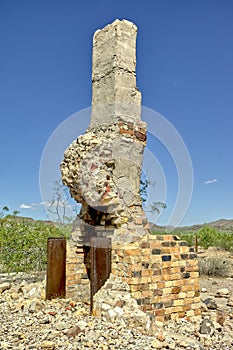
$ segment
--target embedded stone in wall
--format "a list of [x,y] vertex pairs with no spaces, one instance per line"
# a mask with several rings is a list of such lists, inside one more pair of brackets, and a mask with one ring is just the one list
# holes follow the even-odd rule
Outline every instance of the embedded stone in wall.
[[[112,206],[112,208],[119,206],[119,210],[129,205],[136,204],[141,205],[141,200],[138,191],[140,184],[140,177],[142,161],[142,156],[146,138],[145,133],[145,124],[142,122],[139,124],[144,126],[144,134],[140,133],[144,137],[144,141],[139,140],[139,125],[132,126],[130,134],[126,134],[129,130],[127,125],[122,122],[122,126],[116,125],[109,127],[100,127],[81,136],[71,144],[71,145],[65,152],[63,161],[61,164],[61,170],[64,184],[70,188],[71,195],[77,202],[86,203],[93,207],[105,205]],[[111,207],[107,209],[111,211]]]

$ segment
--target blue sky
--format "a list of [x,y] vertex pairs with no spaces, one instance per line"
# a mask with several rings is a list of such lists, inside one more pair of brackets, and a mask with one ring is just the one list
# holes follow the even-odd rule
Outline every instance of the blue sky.
[[[233,5],[232,1],[198,0],[104,1],[46,0],[0,0],[0,78],[1,157],[0,206],[6,205],[12,210],[20,210],[20,215],[36,218],[45,218],[39,186],[39,171],[42,154],[45,146],[54,130],[71,115],[91,105],[91,61],[92,37],[95,30],[103,27],[117,18],[125,18],[134,22],[138,27],[137,52],[137,84],[143,96],[143,105],[160,113],[175,127],[183,139],[191,157],[194,174],[193,194],[190,205],[181,225],[207,222],[222,218],[233,219],[233,166],[232,159],[233,139],[232,135],[233,127]],[[177,191],[177,177],[174,163],[163,145],[151,138],[148,145],[159,160],[166,178],[167,188],[166,202],[168,207],[162,214],[157,224],[166,224],[175,202]]]

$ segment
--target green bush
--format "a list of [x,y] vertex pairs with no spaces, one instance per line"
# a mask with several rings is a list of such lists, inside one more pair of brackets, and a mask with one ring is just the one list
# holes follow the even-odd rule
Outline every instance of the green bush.
[[0,272],[36,271],[40,271],[46,269],[47,253],[47,241],[48,237],[63,237],[68,235],[69,231],[65,225],[63,231],[59,229],[52,224],[46,224],[42,222],[28,220],[28,219],[19,218],[15,216],[7,216],[4,218],[0,219]]
[[210,247],[218,247],[219,241],[221,237],[219,232],[212,227],[206,226],[203,227],[203,228],[198,231],[198,244],[206,249],[207,249]]
[[198,244],[206,249],[210,247],[214,247],[223,249],[229,251],[233,251],[233,234],[231,233],[219,232],[215,229],[212,227],[206,226],[202,228],[202,229],[198,231]]

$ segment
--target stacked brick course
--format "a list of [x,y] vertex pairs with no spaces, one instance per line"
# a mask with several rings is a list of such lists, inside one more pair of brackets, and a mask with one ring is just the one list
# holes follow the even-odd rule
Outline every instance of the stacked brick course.
[[66,265],[66,296],[74,298],[77,300],[81,300],[84,302],[90,302],[90,281],[88,277],[87,265],[85,265],[85,254],[83,248],[78,248],[77,244],[71,240],[67,241]]
[[166,235],[159,235],[157,236],[149,235],[138,241],[128,245],[120,245],[113,248],[113,258],[112,273],[123,278],[129,284],[132,296],[136,299],[142,310],[154,314],[157,319],[162,321],[182,317],[191,317],[200,314],[200,289],[199,282],[198,263],[193,248],[189,248],[185,242],[179,240],[178,236]]

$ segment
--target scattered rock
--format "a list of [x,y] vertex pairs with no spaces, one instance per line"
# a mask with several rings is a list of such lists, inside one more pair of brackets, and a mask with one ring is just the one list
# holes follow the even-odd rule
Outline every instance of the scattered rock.
[[[104,317],[107,321],[113,322],[116,320],[122,324],[128,326],[133,327],[133,326],[141,328],[148,331],[150,329],[151,323],[150,316],[142,311],[134,298],[131,297],[129,285],[119,277],[115,277],[112,273],[108,280],[102,288],[96,293],[94,297],[95,309],[95,314]],[[116,306],[116,305],[121,305],[124,307]],[[109,285],[112,285],[110,290]]]
[[32,313],[41,311],[43,307],[43,306],[40,300],[36,299],[33,299],[28,308],[29,312],[33,312]]
[[209,298],[207,299],[206,299],[203,301],[205,305],[206,305],[208,309],[214,310],[217,309],[217,303],[215,302],[216,301],[210,298]]
[[10,289],[11,287],[11,283],[7,282],[3,282],[5,283],[1,283],[0,286],[0,293],[4,293],[3,292]]
[[222,288],[218,290],[217,291],[216,296],[223,297],[225,297],[229,295],[229,289],[227,288]]
[[223,326],[226,319],[226,316],[225,312],[217,311],[216,314],[216,319],[217,323],[221,325],[222,326]]
[[56,326],[56,329],[59,331],[65,330],[68,326],[69,325],[65,322],[60,322],[62,323],[58,323]]
[[[99,305],[100,309],[99,317],[89,316],[89,305],[67,299],[54,299],[50,301],[35,296],[35,288],[42,291],[44,285],[43,282],[30,282],[28,287],[26,281],[22,284],[17,278],[18,285],[11,281],[11,288],[1,293],[0,306],[1,319],[5,321],[1,323],[0,342],[0,349],[35,350],[75,349],[86,350],[98,349],[107,350],[142,350],[158,349],[179,350],[203,350],[207,349],[216,350],[230,350],[233,346],[233,311],[230,284],[228,293],[226,297],[215,299],[216,291],[207,286],[207,291],[211,290],[213,294],[203,294],[207,297],[202,304],[202,317],[192,318],[191,320],[181,319],[171,322],[163,323],[141,311],[136,301],[130,297],[128,285],[119,280],[108,282],[112,285],[98,294],[94,306]],[[113,322],[107,317],[108,311],[114,316]],[[219,285],[227,286],[219,282]]]
[[88,325],[88,323],[83,320],[79,320],[81,321],[78,321],[77,325],[81,330],[81,331],[85,330],[85,329]]
[[204,334],[213,335],[213,334],[215,330],[213,322],[212,322],[208,319],[203,319],[201,323],[199,332],[202,334]]
[[154,339],[152,342],[151,347],[156,349],[160,349],[163,348],[163,344],[157,339]]
[[165,338],[164,334],[160,333],[157,335],[157,339],[161,342],[165,341],[166,337]]
[[64,332],[67,337],[70,338],[74,338],[80,333],[82,333],[82,329],[79,326],[75,326],[71,328]]
[[230,297],[227,302],[227,306],[233,307],[233,297]]
[[74,314],[76,317],[83,316],[87,315],[88,313],[86,308],[82,307],[80,308],[74,312]]
[[43,341],[40,345],[41,349],[54,350],[55,348],[55,343],[51,341]]

